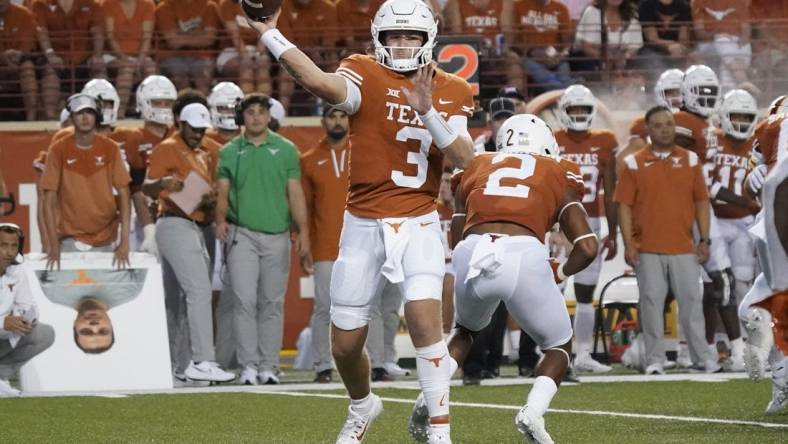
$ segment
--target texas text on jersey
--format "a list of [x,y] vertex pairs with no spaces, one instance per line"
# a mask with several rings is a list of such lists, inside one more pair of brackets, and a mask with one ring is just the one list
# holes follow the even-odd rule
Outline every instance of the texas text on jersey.
[[561,157],[579,165],[583,180],[585,184],[585,189],[582,195],[582,202],[589,217],[599,217],[601,211],[599,198],[602,185],[602,179],[608,163],[613,157],[618,144],[614,134],[608,130],[591,130],[584,132],[574,132],[566,130],[558,130],[555,134]]

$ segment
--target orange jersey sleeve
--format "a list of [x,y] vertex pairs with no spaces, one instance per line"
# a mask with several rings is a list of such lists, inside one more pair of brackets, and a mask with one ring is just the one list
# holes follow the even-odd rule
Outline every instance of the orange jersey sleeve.
[[770,171],[781,157],[788,156],[788,116],[784,115],[777,115],[770,117],[757,142],[757,145],[753,145],[753,149],[759,153],[762,163],[766,164]]
[[629,128],[629,132],[630,138],[642,138],[645,142],[649,138],[645,121],[645,117],[641,116],[632,121]]
[[490,222],[508,222],[526,227],[535,233],[540,240],[555,223],[564,197],[564,193],[569,184],[568,172],[558,161],[550,157],[526,154],[486,153],[475,157],[463,176],[460,186],[466,201],[466,216],[465,231],[479,224]]
[[[405,77],[382,66],[369,56],[353,55],[344,60],[337,72],[358,86],[362,97],[360,107],[350,118],[350,143],[352,148],[348,210],[356,216],[370,218],[417,216],[434,210],[442,173],[443,153],[432,144],[432,137],[402,94],[401,87],[413,88],[412,83]],[[468,119],[473,113],[473,98],[468,82],[438,69],[436,73],[433,106],[449,123],[465,128]]]
[[583,206],[590,217],[601,217],[600,211],[601,205],[601,192],[603,185],[603,179],[608,163],[614,161],[615,151],[618,145],[615,135],[609,130],[592,130],[580,133],[566,130],[559,130],[555,134],[561,157],[578,165],[585,184],[585,190],[581,193]]
[[681,147],[691,151],[699,156],[701,163],[707,162],[707,151],[716,149],[717,138],[715,128],[705,119],[697,115],[684,111],[679,111],[673,114],[676,126],[676,138],[675,143]]

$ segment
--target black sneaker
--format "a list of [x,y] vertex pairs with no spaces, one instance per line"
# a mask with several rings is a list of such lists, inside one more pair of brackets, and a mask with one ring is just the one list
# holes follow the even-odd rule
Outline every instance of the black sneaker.
[[327,369],[316,373],[316,376],[313,382],[320,383],[331,383],[332,381],[332,371],[331,369]]
[[378,382],[393,381],[393,379],[384,368],[380,367],[372,368],[371,375],[371,380],[374,382]]
[[524,377],[533,377],[534,375],[534,369],[530,367],[526,366],[523,366],[518,368],[518,372],[519,376]]
[[476,373],[464,373],[463,378],[463,385],[480,385],[481,379],[482,381],[482,377],[480,374]]

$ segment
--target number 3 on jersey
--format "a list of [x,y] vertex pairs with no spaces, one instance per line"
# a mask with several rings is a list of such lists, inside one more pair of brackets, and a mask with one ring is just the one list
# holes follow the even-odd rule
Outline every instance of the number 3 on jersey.
[[417,152],[408,151],[406,161],[409,164],[413,164],[417,165],[417,172],[415,176],[410,176],[401,171],[397,170],[392,171],[391,176],[392,181],[398,186],[410,188],[419,188],[426,182],[428,165],[428,155],[432,142],[432,138],[427,129],[407,126],[400,129],[396,134],[396,140],[399,142],[405,142],[408,140],[415,140],[420,142],[419,151]]
[[492,164],[497,164],[508,158],[516,158],[520,160],[521,164],[519,168],[510,167],[500,168],[493,172],[489,177],[484,190],[485,195],[503,196],[521,198],[527,198],[529,194],[530,188],[523,184],[518,184],[514,186],[507,186],[501,185],[502,179],[508,178],[522,180],[526,179],[534,174],[536,161],[532,155],[519,154],[499,153],[492,159]]

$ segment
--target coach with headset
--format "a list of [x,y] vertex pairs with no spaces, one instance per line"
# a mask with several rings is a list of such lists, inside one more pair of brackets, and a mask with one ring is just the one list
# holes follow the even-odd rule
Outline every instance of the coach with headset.
[[55,333],[51,326],[37,322],[38,311],[32,293],[27,274],[20,264],[23,258],[24,234],[17,225],[9,223],[0,223],[0,397],[19,396],[21,392],[9,385],[9,380],[25,363],[51,346],[54,341]]
[[236,298],[234,309],[235,336],[238,342],[237,357],[243,368],[239,383],[253,385],[278,383],[277,373],[283,332],[283,308],[290,268],[291,224],[295,225],[297,234],[295,246],[303,267],[311,273],[310,241],[298,151],[293,143],[269,129],[271,100],[267,95],[255,93],[245,96],[236,109],[237,124],[244,127],[243,133],[225,145],[220,154],[218,173],[218,198],[216,212],[216,237],[225,242],[225,255],[229,281]]

